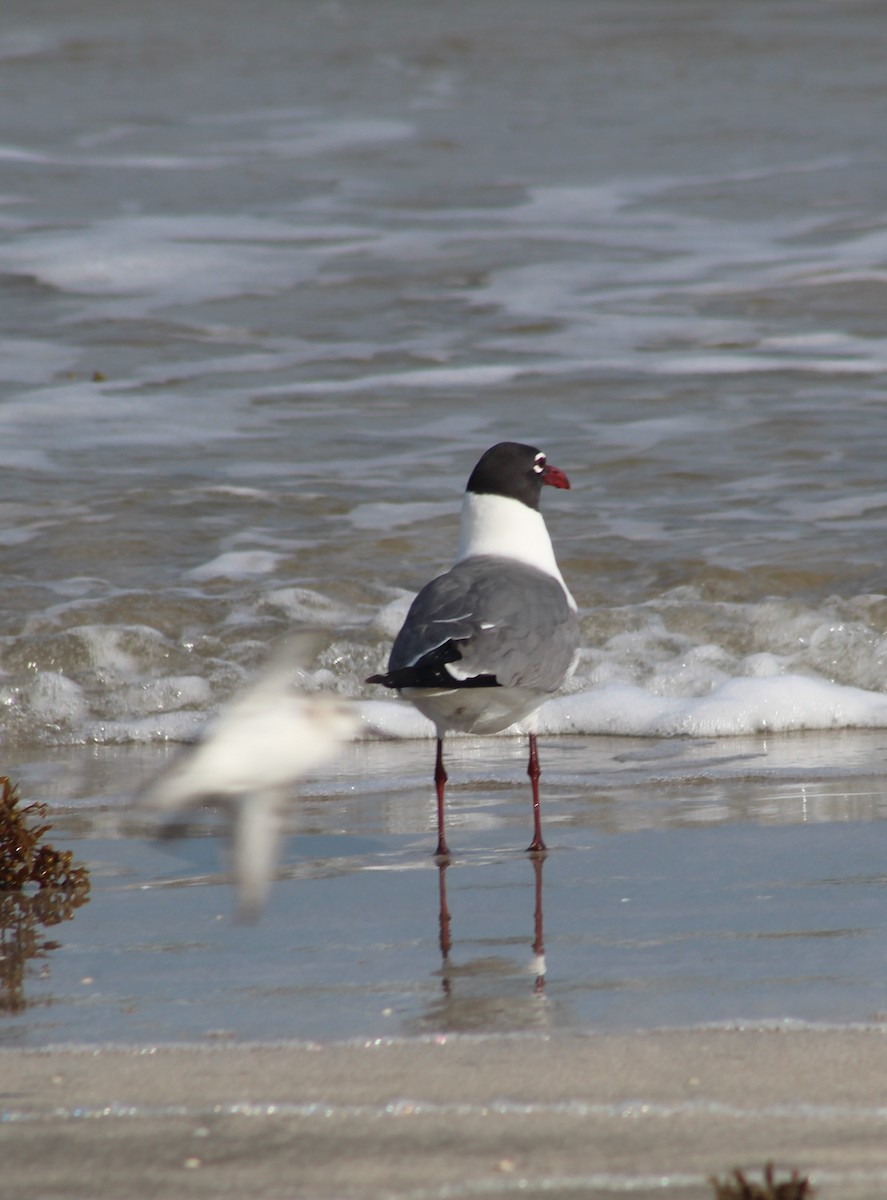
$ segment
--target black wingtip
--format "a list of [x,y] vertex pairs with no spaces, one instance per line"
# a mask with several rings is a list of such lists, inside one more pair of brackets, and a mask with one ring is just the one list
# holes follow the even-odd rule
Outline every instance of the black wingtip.
[[464,688],[501,686],[495,675],[483,674],[460,679],[452,676],[442,667],[425,667],[418,665],[414,667],[398,668],[386,674],[379,674],[368,677],[364,682],[378,684],[397,690],[408,688],[444,689],[453,690]]

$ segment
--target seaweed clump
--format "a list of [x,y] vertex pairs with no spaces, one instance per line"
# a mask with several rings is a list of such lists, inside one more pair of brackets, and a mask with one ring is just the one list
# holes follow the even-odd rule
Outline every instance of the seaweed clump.
[[24,982],[26,966],[31,959],[44,957],[60,944],[43,936],[41,927],[50,927],[72,918],[75,910],[87,901],[90,887],[88,869],[74,863],[71,851],[58,851],[42,839],[52,827],[46,820],[48,806],[37,802],[22,807],[17,787],[6,777],[0,776],[0,1011],[17,1012],[25,1008]]
[[722,1182],[713,1176],[708,1180],[715,1192],[715,1200],[807,1200],[814,1192],[808,1177],[800,1175],[797,1170],[793,1170],[789,1178],[776,1182],[774,1165],[771,1161],[765,1165],[761,1182],[751,1181],[741,1169],[734,1169]]

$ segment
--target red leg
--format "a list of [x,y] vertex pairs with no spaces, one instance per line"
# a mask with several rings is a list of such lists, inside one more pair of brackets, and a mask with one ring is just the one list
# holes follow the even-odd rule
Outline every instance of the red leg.
[[528,848],[528,852],[542,854],[546,853],[546,847],[542,837],[539,792],[539,780],[541,773],[538,756],[536,735],[531,733],[529,737],[529,759],[527,771],[532,787],[534,827],[533,841]]
[[439,737],[437,741],[436,761],[434,777],[437,795],[438,823],[439,840],[436,852],[436,856],[440,858],[449,858],[449,852],[445,836],[445,819],[444,815],[445,793],[445,788],[448,777],[443,762],[443,739]]

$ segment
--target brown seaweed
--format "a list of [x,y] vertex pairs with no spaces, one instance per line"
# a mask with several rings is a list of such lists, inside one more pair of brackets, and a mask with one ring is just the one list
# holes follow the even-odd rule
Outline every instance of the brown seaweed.
[[716,1200],[806,1200],[814,1193],[809,1178],[794,1170],[788,1178],[777,1183],[773,1162],[769,1162],[765,1165],[761,1182],[752,1180],[740,1169],[734,1169],[722,1182],[713,1176],[709,1181],[714,1190]]
[[74,911],[88,900],[90,885],[87,867],[74,863],[71,851],[58,851],[43,839],[52,826],[47,820],[47,806],[41,803],[21,804],[17,787],[6,777],[0,777],[0,1012],[18,1012],[26,1007],[24,984],[27,965],[32,960],[44,957],[59,944],[43,936],[43,928],[55,926],[73,917]]

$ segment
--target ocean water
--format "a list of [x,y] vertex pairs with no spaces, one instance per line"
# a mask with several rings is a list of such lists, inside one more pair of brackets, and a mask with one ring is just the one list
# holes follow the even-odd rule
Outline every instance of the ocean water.
[[[429,725],[362,682],[380,667],[412,594],[452,560],[461,490],[479,452],[503,437],[534,442],[571,477],[572,491],[545,494],[545,516],[582,620],[583,657],[566,693],[542,710],[551,855],[544,886],[591,913],[600,837],[633,879],[661,852],[675,881],[689,853],[768,864],[765,892],[805,845],[826,856],[844,910],[835,930],[810,915],[827,954],[885,945],[867,904],[884,893],[880,867],[857,864],[883,836],[882,778],[887,744],[884,423],[887,371],[887,174],[883,154],[887,13],[873,2],[717,4],[695,0],[407,5],[396,0],[194,5],[8,2],[0,22],[0,720],[5,770],[53,808],[81,854],[104,862],[94,900],[70,930],[97,922],[91,953],[109,962],[124,905],[132,928],[186,880],[234,941],[214,821],[173,850],[155,848],[131,806],[135,791],[269,655],[276,637],[307,623],[329,634],[306,685],[356,698],[377,735],[306,788],[285,870],[331,861],[329,888],[360,913],[420,905],[415,945],[436,928],[417,898],[360,896],[381,878],[432,889]],[[467,877],[497,902],[519,887],[529,943],[536,882],[518,850],[527,820],[522,747],[510,737],[452,744],[454,823]],[[868,1019],[882,1010],[877,983],[848,1000],[867,966],[834,958],[832,991],[784,963],[793,915],[772,966],[798,985],[764,1004],[763,1018]],[[684,1006],[662,1002],[651,980],[640,1024],[755,1016],[701,984]],[[353,1010],[325,1024],[248,1021],[249,1035],[364,1034],[366,994],[352,980]],[[689,882],[673,918],[682,937],[711,900]],[[61,1022],[62,1039],[107,1033],[108,1000],[96,1025]],[[257,964],[267,965],[284,911],[272,907]],[[190,1036],[200,1030],[164,1016],[144,1036]],[[472,925],[489,917],[493,959],[503,950],[495,913],[479,901]],[[336,905],[284,885],[319,920]],[[589,962],[559,976],[565,992],[595,976]],[[728,992],[748,967],[724,960],[719,988]],[[573,936],[548,915],[548,941]],[[407,1003],[402,1028],[425,1027]],[[605,1018],[580,1004],[579,1023]]]

